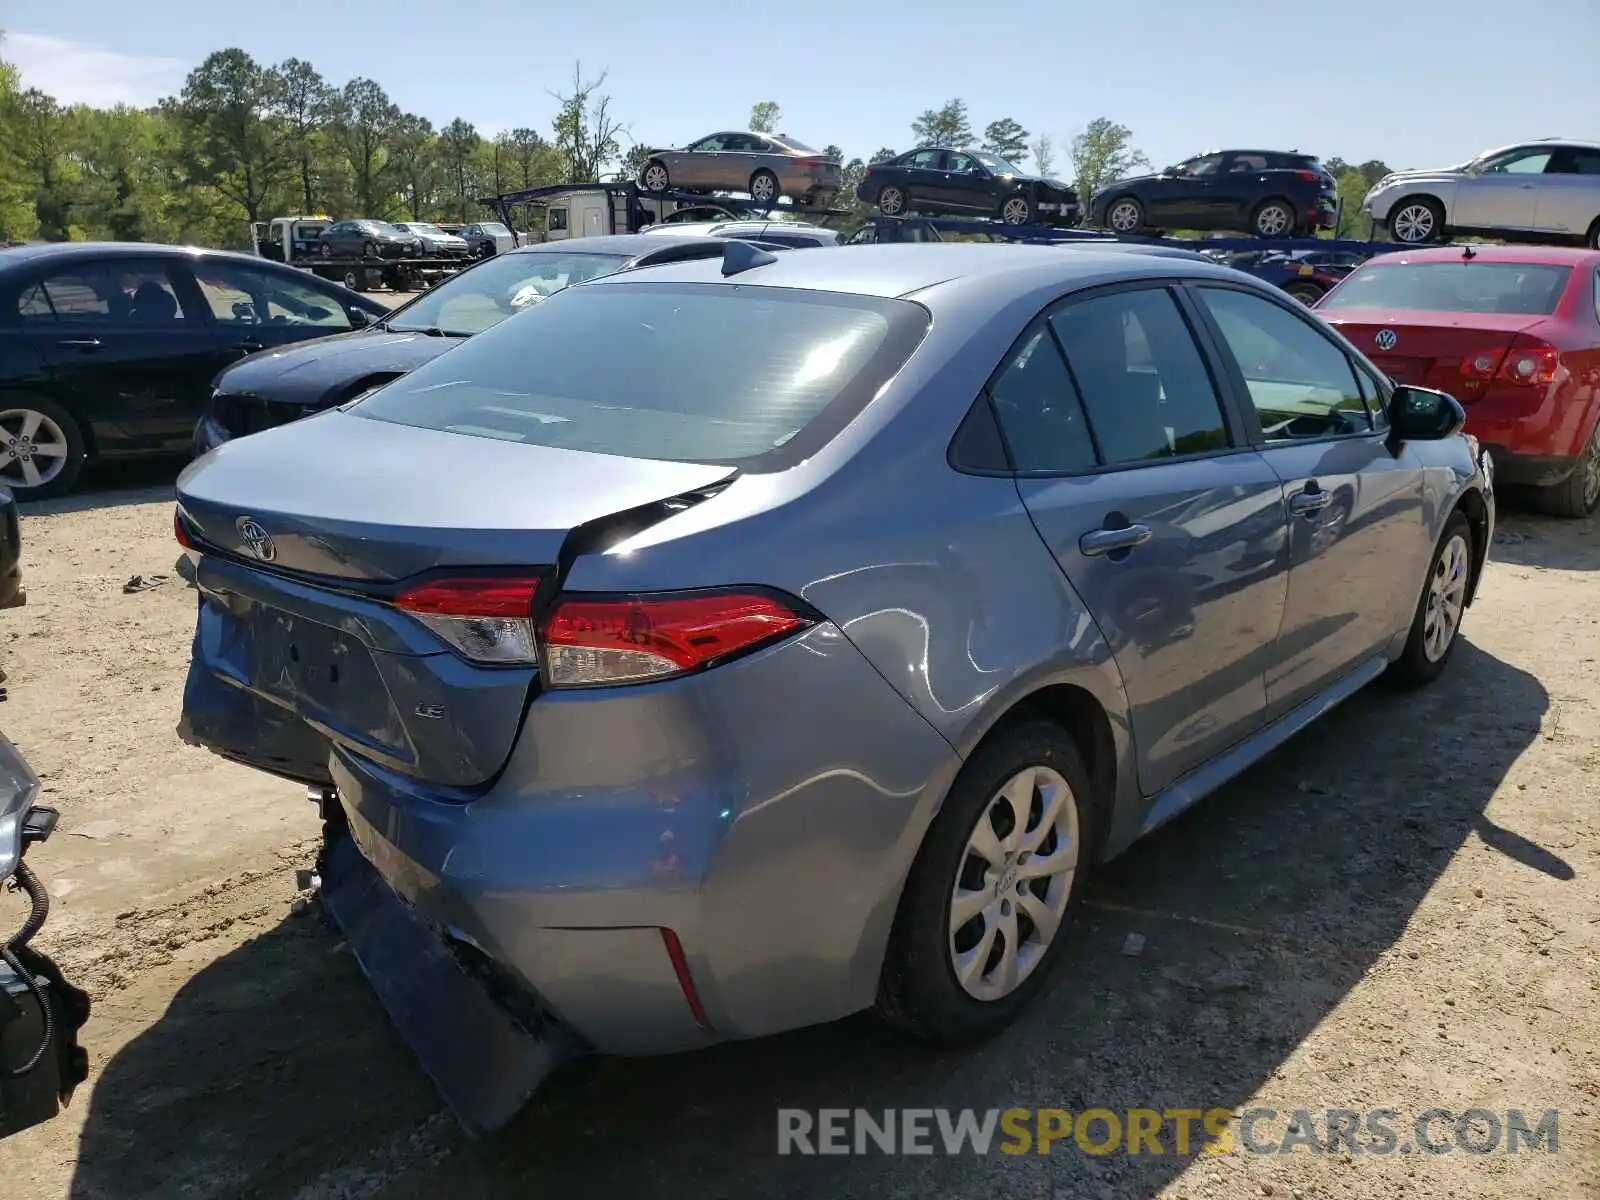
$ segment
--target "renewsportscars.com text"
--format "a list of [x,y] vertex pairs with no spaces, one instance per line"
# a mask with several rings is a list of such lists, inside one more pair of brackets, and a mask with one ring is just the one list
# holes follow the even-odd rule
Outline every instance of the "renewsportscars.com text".
[[783,1155],[956,1155],[1082,1153],[1093,1155],[1287,1154],[1422,1155],[1558,1152],[1558,1112],[1549,1108],[1529,1115],[1519,1110],[1429,1108],[1407,1118],[1391,1108],[1280,1111],[1259,1106],[1236,1114],[1228,1109],[1048,1109],[778,1110],[778,1154]]

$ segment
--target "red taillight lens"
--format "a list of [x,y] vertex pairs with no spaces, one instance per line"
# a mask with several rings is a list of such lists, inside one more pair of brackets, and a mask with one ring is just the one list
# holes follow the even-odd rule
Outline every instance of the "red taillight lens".
[[1322,182],[1324,177],[1315,172],[1307,170],[1296,171],[1299,178],[1312,182]]
[[1461,362],[1460,373],[1465,379],[1488,380],[1494,378],[1505,352],[1497,347],[1469,355]]
[[393,602],[397,608],[410,614],[468,660],[491,665],[529,665],[537,662],[537,644],[533,613],[534,597],[542,579],[536,575],[511,577],[464,577],[435,579],[402,592]]
[[174,532],[175,538],[180,545],[186,549],[193,548],[193,543],[188,531],[181,511],[175,508],[174,515]]
[[796,165],[810,168],[823,166],[828,164],[830,160],[820,157],[806,157],[794,159]]
[[542,638],[546,684],[553,687],[579,687],[638,682],[660,679],[692,671],[803,629],[813,622],[773,596],[753,592],[725,591],[704,594],[621,597],[574,597],[561,600],[545,624]]
[[1560,359],[1557,350],[1552,346],[1542,345],[1528,348],[1513,347],[1507,354],[1498,374],[1502,380],[1516,384],[1533,385],[1543,385],[1554,381],[1560,369]]

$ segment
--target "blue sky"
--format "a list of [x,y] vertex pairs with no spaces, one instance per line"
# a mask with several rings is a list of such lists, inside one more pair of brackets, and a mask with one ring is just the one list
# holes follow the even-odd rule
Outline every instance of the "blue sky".
[[398,104],[441,124],[461,115],[487,134],[524,124],[548,133],[555,106],[548,90],[568,84],[577,59],[589,75],[609,71],[604,89],[634,140],[668,145],[744,123],[754,101],[778,100],[784,130],[818,146],[836,142],[851,156],[912,145],[909,123],[917,113],[957,95],[967,101],[975,128],[1004,115],[1055,139],[1060,170],[1067,141],[1091,118],[1106,115],[1132,128],[1135,144],[1158,165],[1223,144],[1291,148],[1357,161],[1376,156],[1396,168],[1451,164],[1493,145],[1539,136],[1600,138],[1600,77],[1577,50],[1600,51],[1600,0],[1351,0],[1325,5],[1259,0],[1074,4],[997,0],[941,15],[938,1],[901,5],[818,0],[779,6],[709,0],[690,5],[632,0],[553,6],[435,0],[284,0],[252,5],[200,0],[5,0],[3,56],[23,68],[24,80],[67,101],[148,103],[180,89],[185,72],[213,49],[236,44],[266,63],[300,55],[337,84],[360,74],[376,79]]

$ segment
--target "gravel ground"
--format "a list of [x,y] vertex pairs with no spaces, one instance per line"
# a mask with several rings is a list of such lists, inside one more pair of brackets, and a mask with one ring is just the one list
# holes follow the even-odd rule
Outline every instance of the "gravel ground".
[[[292,915],[317,828],[298,791],[179,744],[175,733],[194,599],[172,572],[169,488],[160,485],[38,506],[23,520],[29,605],[0,615],[0,659],[11,678],[0,721],[43,777],[64,828],[30,858],[61,900],[41,942],[93,992],[92,1080],[63,1117],[0,1145],[7,1194],[32,1198],[482,1196],[919,1197],[1528,1197],[1600,1196],[1600,932],[1595,675],[1600,527],[1506,514],[1489,575],[1446,679],[1413,697],[1370,688],[1259,767],[1101,873],[1070,935],[1075,943],[1051,990],[1018,1027],[974,1053],[931,1055],[863,1019],[684,1058],[581,1064],[554,1079],[513,1127],[484,1145],[464,1141],[390,1030],[343,945],[312,915]],[[1048,1155],[780,1158],[775,1154],[777,1106],[1010,1108],[1395,1109],[1402,1136],[1425,1109],[1559,1110],[1559,1153],[1240,1155],[1088,1156],[1066,1141]],[[125,591],[135,574],[156,586]],[[16,899],[0,897],[5,927]]]

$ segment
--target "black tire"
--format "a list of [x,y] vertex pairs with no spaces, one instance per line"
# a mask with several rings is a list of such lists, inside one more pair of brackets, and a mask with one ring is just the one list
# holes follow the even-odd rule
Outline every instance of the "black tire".
[[907,211],[907,195],[902,187],[890,184],[880,188],[875,199],[875,204],[879,211],[887,216],[903,216]]
[[1589,227],[1585,237],[1585,243],[1589,249],[1600,250],[1600,218],[1597,218],[1593,224]]
[[361,268],[347,268],[343,275],[342,281],[345,287],[355,292],[365,292],[369,290],[369,283],[368,272]]
[[[1145,211],[1141,202],[1133,196],[1119,196],[1112,200],[1105,209],[1105,227],[1115,233],[1130,234],[1139,232],[1145,226]],[[1126,220],[1121,219],[1119,213],[1129,214]]]
[[1257,236],[1263,238],[1276,238],[1292,236],[1296,230],[1296,218],[1293,206],[1286,200],[1274,197],[1263,201],[1253,212],[1251,218],[1251,231]]
[[[964,765],[924,840],[904,887],[879,984],[876,1010],[882,1019],[916,1037],[932,1042],[964,1043],[990,1036],[1011,1023],[1045,985],[1068,940],[1066,932],[1097,842],[1090,777],[1074,739],[1059,726],[1041,719],[1015,725],[991,737]],[[1012,991],[998,999],[983,1001],[969,994],[957,979],[951,960],[950,911],[952,893],[968,862],[967,843],[979,820],[986,819],[1002,785],[1028,767],[1047,767],[1059,773],[1068,784],[1079,830],[1077,864],[1056,933],[1031,973]]]
[[330,242],[322,242],[319,247],[319,254],[325,260],[333,258],[333,248]]
[[1031,198],[1021,193],[1017,193],[1003,199],[996,213],[1001,222],[1008,225],[1019,226],[1033,223],[1035,216],[1035,208]]
[[375,259],[379,257],[379,253],[375,243],[367,242],[362,245],[361,254],[362,259]]
[[766,204],[774,207],[778,205],[780,197],[779,182],[777,177],[771,170],[761,169],[753,173],[748,182],[748,193],[753,201],[758,204]]
[[670,173],[663,162],[652,159],[645,164],[640,173],[639,182],[641,187],[650,192],[664,192],[671,189]]
[[1423,245],[1443,240],[1445,235],[1444,212],[1441,204],[1430,196],[1405,197],[1391,209],[1388,221],[1390,236],[1397,243],[1404,245]]
[[1314,304],[1324,293],[1324,289],[1318,284],[1297,281],[1286,284],[1283,290],[1290,296],[1308,306]]
[[[32,411],[45,417],[59,429],[66,446],[63,465],[54,477],[37,486],[28,486],[24,480],[8,471],[0,480],[14,495],[18,501],[40,500],[63,494],[72,489],[88,462],[88,444],[78,419],[59,404],[42,396],[25,396],[0,402],[0,412],[15,412]],[[7,428],[16,425],[15,421],[6,421]]]
[[[1433,681],[1443,672],[1458,645],[1460,620],[1464,613],[1465,594],[1470,589],[1474,549],[1474,535],[1468,519],[1458,509],[1449,517],[1430,561],[1405,647],[1400,657],[1391,665],[1389,673],[1393,681],[1403,687],[1418,687]],[[1457,566],[1463,573],[1462,610],[1456,615],[1456,623],[1442,652],[1430,657],[1427,631],[1436,574],[1452,575],[1453,571],[1447,558],[1447,552],[1458,538],[1462,552]]]
[[1539,496],[1540,506],[1547,514],[1568,519],[1580,519],[1588,517],[1600,506],[1600,423],[1596,424],[1571,474],[1560,484],[1540,489]]

